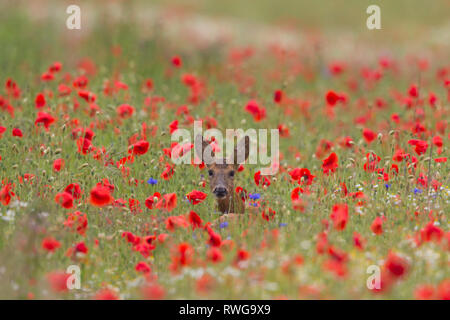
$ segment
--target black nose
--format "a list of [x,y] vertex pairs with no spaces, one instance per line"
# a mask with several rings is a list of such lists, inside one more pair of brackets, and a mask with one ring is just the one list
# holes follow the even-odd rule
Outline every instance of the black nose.
[[227,193],[227,189],[223,187],[216,187],[213,192],[217,197],[222,197],[226,196]]

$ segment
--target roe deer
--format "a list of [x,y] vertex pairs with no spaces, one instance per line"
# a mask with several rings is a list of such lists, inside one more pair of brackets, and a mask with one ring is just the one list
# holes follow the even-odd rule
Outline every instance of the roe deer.
[[[243,162],[249,157],[249,148],[250,140],[248,136],[246,136],[238,142],[237,146],[234,148],[233,161],[228,161],[225,159],[218,163],[211,146],[205,141],[201,135],[198,135],[195,139],[196,154],[203,162],[205,149],[208,149],[210,153],[208,155],[210,160],[215,159],[212,161],[207,161],[206,165],[208,170],[210,187],[211,191],[216,197],[218,209],[221,213],[221,218],[225,214],[229,216],[236,214],[243,214],[245,211],[245,204],[235,192],[234,181],[235,174],[238,170],[240,164],[238,160]],[[242,154],[244,152],[244,158],[242,161]]]

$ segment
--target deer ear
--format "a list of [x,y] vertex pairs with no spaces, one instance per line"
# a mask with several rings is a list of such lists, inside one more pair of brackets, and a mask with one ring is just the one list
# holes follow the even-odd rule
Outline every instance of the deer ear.
[[202,134],[201,136],[200,134],[196,136],[194,144],[196,154],[201,161],[204,161],[204,155],[205,149],[209,148],[211,158],[212,157],[214,157],[214,153],[212,150],[212,148],[209,143],[204,140]]
[[240,140],[235,148],[234,153],[234,163],[236,167],[237,167],[249,158],[250,139],[249,136],[245,136],[244,138]]

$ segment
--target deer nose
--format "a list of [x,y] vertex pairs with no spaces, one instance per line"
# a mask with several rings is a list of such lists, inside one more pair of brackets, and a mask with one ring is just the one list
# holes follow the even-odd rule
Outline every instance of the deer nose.
[[225,197],[227,193],[227,189],[224,187],[216,187],[213,191],[214,194],[219,198]]

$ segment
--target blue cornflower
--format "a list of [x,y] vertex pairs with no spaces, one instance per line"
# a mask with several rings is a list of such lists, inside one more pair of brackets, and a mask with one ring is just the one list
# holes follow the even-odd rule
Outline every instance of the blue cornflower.
[[150,178],[147,182],[148,184],[153,185],[157,184],[158,182],[159,181],[153,178]]
[[390,189],[388,188],[392,185],[388,184],[385,184],[386,189]]
[[256,194],[249,194],[249,198],[253,200],[257,200],[261,198],[259,197],[261,197],[259,193],[254,193]]
[[284,227],[287,226],[287,223],[280,223],[279,225],[280,227]]
[[223,222],[218,226],[222,229],[223,228],[227,228],[229,224],[228,223],[227,221]]
[[422,190],[417,188],[414,188],[414,193],[415,195],[418,194],[422,193]]

